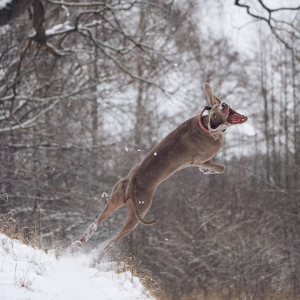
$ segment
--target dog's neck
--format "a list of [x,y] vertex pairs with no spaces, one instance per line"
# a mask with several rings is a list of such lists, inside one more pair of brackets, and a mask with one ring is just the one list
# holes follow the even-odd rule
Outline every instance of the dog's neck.
[[209,115],[204,116],[202,118],[202,122],[204,126],[208,129]]

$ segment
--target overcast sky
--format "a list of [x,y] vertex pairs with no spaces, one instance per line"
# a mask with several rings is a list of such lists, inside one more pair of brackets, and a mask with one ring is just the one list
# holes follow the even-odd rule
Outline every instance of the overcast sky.
[[[232,39],[233,45],[237,51],[245,51],[250,54],[253,47],[256,47],[258,39],[258,34],[257,30],[258,26],[262,26],[265,30],[270,32],[270,30],[265,22],[257,21],[247,14],[246,9],[234,5],[235,0],[199,0],[198,4],[202,9],[200,20],[204,24],[209,24],[216,34],[226,36]],[[300,0],[263,0],[264,4],[270,8],[273,9],[281,7],[296,7],[300,5]],[[267,17],[265,10],[260,5],[257,0],[241,0],[240,3],[249,5],[251,8],[251,12],[262,16]],[[298,11],[288,11],[282,12],[274,13],[274,17],[286,20],[287,21],[292,21]]]

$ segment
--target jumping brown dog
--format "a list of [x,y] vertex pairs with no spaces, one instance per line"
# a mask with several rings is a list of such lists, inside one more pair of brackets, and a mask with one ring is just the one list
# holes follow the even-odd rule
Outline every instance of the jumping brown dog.
[[[221,148],[223,139],[222,132],[230,126],[243,123],[247,121],[247,117],[239,114],[234,111],[224,102],[215,97],[209,84],[205,83],[204,87],[209,103],[211,107],[206,107],[199,116],[193,117],[182,124],[163,139],[157,146],[153,148],[143,160],[132,168],[128,175],[117,182],[113,189],[109,200],[103,211],[95,222],[91,224],[82,236],[71,245],[70,252],[76,252],[83,246],[101,223],[112,213],[125,204],[128,210],[128,218],[123,228],[119,234],[108,243],[95,260],[94,265],[100,261],[108,251],[112,249],[121,238],[127,235],[140,223],[147,225],[153,225],[156,221],[149,222],[143,219],[151,205],[154,192],[159,184],[178,170],[191,166],[195,166],[199,167],[200,171],[206,174],[223,173],[225,169],[224,165],[216,164],[212,162],[212,157],[216,155]],[[202,116],[205,109],[211,110],[209,115]]]

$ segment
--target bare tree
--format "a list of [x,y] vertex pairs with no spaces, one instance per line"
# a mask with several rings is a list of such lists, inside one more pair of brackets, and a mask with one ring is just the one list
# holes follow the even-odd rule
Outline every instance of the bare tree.
[[[3,24],[11,22],[4,26],[1,34],[2,74],[0,81],[0,97],[2,105],[1,127],[0,132],[9,132],[34,125],[40,116],[51,110],[61,101],[65,99],[89,98],[95,92],[95,87],[112,80],[113,73],[109,69],[121,72],[127,77],[127,81],[137,80],[156,87],[164,92],[168,91],[161,84],[156,82],[149,75],[147,79],[131,68],[131,64],[136,58],[147,65],[154,61],[160,65],[169,64],[170,54],[164,50],[161,43],[153,43],[153,33],[164,29],[171,13],[170,9],[171,5],[132,2],[128,1],[79,3],[81,2],[67,3],[47,0],[45,4],[39,0],[32,1],[34,34],[30,33],[32,29],[26,17],[27,7],[20,2],[15,0],[0,11],[12,10],[14,16],[20,15],[19,19],[12,20],[16,23],[20,20],[26,24],[19,33],[10,19],[3,20]],[[139,23],[134,17],[135,11],[139,6],[149,13],[147,26],[141,31],[137,30]],[[93,80],[87,80],[87,71],[83,66],[83,64],[103,63]],[[64,85],[56,84],[63,81],[58,79],[66,74],[60,74],[58,65],[65,66],[69,71],[69,82],[73,81],[75,88],[69,84]],[[41,84],[51,86],[52,96],[41,92]],[[35,67],[35,74],[31,72],[36,64],[48,69],[43,75]],[[97,63],[93,58],[88,61],[87,56],[97,52]],[[6,41],[11,38],[14,44],[9,44],[10,50]],[[45,21],[45,11],[48,17]],[[19,13],[15,13],[16,9]]]
[[241,3],[241,0],[235,0],[235,5],[246,9],[247,13],[255,19],[259,21],[263,21],[267,24],[271,31],[280,42],[284,44],[287,49],[291,50],[299,62],[299,51],[300,35],[299,25],[300,19],[300,6],[279,6],[272,9],[265,4],[263,0],[254,0],[249,3],[246,0],[246,3]]

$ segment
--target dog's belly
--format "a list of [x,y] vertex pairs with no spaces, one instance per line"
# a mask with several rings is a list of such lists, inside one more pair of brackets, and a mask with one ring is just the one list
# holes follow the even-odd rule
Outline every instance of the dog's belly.
[[199,166],[203,164],[205,162],[211,160],[214,155],[208,154],[204,155],[203,155],[200,157],[195,156],[191,165],[194,166]]
[[160,157],[159,154],[155,155],[153,153],[153,157],[149,157],[143,160],[136,169],[135,175],[139,184],[145,184],[149,187],[151,186],[156,188],[160,183],[169,177],[177,171],[184,168],[188,167],[192,165],[192,158],[188,161],[181,156],[177,157],[172,154],[175,154],[170,152],[166,155]]

